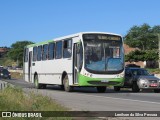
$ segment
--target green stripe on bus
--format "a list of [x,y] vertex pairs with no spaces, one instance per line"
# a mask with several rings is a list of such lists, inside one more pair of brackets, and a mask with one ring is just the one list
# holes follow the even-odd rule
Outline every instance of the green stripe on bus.
[[[124,78],[123,77],[121,78],[94,78],[85,76],[81,74],[78,74],[78,80],[79,86],[122,86],[124,82]],[[96,81],[94,82],[98,81],[101,82],[103,80],[107,80],[111,82],[118,82],[120,83],[115,85],[111,84],[108,85],[108,83],[104,84],[106,83],[100,84],[91,84],[88,82],[93,81],[91,82]]]
[[52,42],[54,42],[54,40],[50,40],[42,42],[41,42],[34,44],[32,44],[25,47],[28,48],[41,45],[48,44]]

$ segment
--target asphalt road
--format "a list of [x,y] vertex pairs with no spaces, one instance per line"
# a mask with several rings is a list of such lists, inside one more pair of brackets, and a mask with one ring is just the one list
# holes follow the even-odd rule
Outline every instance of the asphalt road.
[[63,105],[67,106],[68,107],[72,110],[95,111],[160,111],[160,93],[154,93],[151,91],[147,91],[138,93],[134,93],[133,94],[131,90],[123,90],[119,92],[115,92],[111,89],[107,89],[105,93],[97,93],[96,89],[94,88],[75,88],[73,92],[68,93],[64,91],[63,91],[59,88],[61,87],[48,85],[46,89],[38,89],[38,90],[34,88],[33,84],[25,82],[26,81],[20,80],[3,80],[10,83],[14,85],[22,87],[26,92],[31,91],[45,95],[50,97],[56,100]]
[[[61,90],[59,86],[56,86],[48,85],[46,89],[35,89],[33,84],[25,82],[24,80],[18,80],[14,79],[10,80],[3,80],[13,85],[21,87],[26,92],[30,92],[30,91],[47,96],[48,96],[55,100],[59,103],[67,107],[72,111],[119,111],[120,113],[124,111],[160,111],[160,93],[155,93],[152,91],[142,91],[138,93],[134,93],[133,94],[131,90],[123,90],[119,92],[116,92],[112,89],[107,89],[105,93],[97,93],[96,88],[76,88],[75,87],[74,92],[66,92],[62,90]],[[114,118],[96,117],[96,120],[124,120],[148,120],[152,119],[155,120],[159,120],[160,118],[158,117],[118,117]],[[87,120],[89,119],[84,119]]]

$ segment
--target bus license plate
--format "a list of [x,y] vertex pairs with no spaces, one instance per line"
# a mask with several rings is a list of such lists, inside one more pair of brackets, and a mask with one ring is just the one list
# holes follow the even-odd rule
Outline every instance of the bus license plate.
[[107,80],[101,80],[101,82],[110,82]]

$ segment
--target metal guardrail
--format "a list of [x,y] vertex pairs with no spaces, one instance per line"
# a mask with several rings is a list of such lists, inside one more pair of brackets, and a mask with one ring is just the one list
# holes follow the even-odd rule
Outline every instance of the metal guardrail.
[[0,90],[2,90],[8,86],[8,83],[0,80]]
[[23,70],[9,70],[9,72],[14,72],[23,73]]

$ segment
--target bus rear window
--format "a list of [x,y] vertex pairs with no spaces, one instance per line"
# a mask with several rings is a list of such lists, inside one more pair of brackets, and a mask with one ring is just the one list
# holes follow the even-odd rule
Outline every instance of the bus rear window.
[[24,62],[28,62],[28,48],[25,48],[24,53]]

